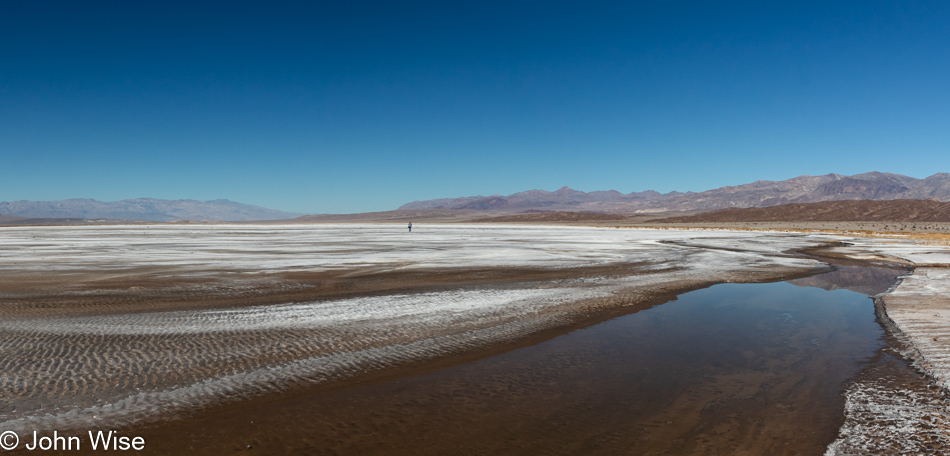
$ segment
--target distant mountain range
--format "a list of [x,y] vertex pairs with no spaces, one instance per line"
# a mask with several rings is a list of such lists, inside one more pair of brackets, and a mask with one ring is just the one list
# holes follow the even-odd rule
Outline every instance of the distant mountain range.
[[126,219],[164,222],[180,220],[233,221],[268,220],[288,219],[297,217],[303,214],[286,212],[222,199],[207,201],[185,200],[169,200],[146,198],[140,198],[109,202],[105,202],[92,199],[71,199],[56,201],[28,201],[0,202],[0,214],[11,216],[40,219],[53,218],[108,219]]
[[803,176],[781,181],[758,181],[743,185],[723,187],[702,192],[672,192],[664,194],[654,191],[635,192],[626,194],[611,190],[607,191],[582,192],[565,187],[553,192],[533,190],[508,195],[476,196],[417,201],[403,205],[398,209],[465,209],[522,212],[527,211],[582,211],[616,213],[646,213],[672,211],[700,211],[731,208],[766,207],[794,203],[808,203],[825,201],[854,200],[927,199],[937,201],[950,201],[950,173],[938,173],[924,179],[889,173],[871,172],[850,176],[831,174],[816,176]]
[[[820,176],[803,176],[781,181],[758,181],[743,185],[723,187],[702,192],[672,192],[664,194],[654,191],[635,192],[626,194],[613,190],[605,191],[583,192],[564,187],[556,191],[532,190],[509,195],[475,196],[417,201],[403,205],[389,218],[408,219],[423,214],[410,211],[451,210],[444,217],[453,218],[464,210],[520,213],[562,211],[625,214],[682,211],[705,211],[731,208],[768,207],[796,203],[850,200],[887,200],[910,199],[950,202],[950,173],[938,173],[924,179],[889,173],[870,172],[851,176],[832,174]],[[109,202],[90,199],[70,199],[58,201],[28,201],[0,202],[0,223],[25,223],[20,217],[30,219],[116,219],[167,222],[179,220],[214,221],[282,220],[297,218],[304,214],[281,211],[222,199],[209,201],[140,198]],[[300,222],[330,222],[340,216],[325,215],[301,217]]]
[[812,203],[794,203],[778,206],[746,208],[733,208],[711,211],[689,216],[664,218],[650,221],[658,223],[716,223],[805,221],[811,222],[830,221],[891,221],[914,222],[950,222],[950,202],[943,202],[927,200],[889,200],[883,201],[861,200],[837,200]]

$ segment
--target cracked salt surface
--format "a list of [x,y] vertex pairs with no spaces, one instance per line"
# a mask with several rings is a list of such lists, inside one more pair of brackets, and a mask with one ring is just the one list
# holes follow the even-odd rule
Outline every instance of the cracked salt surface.
[[904,455],[943,454],[950,449],[950,416],[947,399],[941,392],[919,387],[913,389],[903,388],[895,382],[890,382],[885,379],[860,381],[850,386],[846,394],[845,423],[840,430],[838,439],[830,445],[825,456],[864,455]]

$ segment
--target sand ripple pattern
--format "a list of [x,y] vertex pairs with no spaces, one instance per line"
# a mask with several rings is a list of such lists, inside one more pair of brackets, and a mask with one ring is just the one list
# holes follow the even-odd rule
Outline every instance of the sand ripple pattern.
[[[774,275],[777,269],[805,271],[818,263],[780,253],[786,249],[819,243],[814,237],[715,232],[688,234],[658,231],[552,227],[470,227],[454,226],[422,228],[412,235],[383,226],[248,226],[208,227],[201,226],[0,228],[0,274],[11,284],[21,276],[41,284],[53,278],[64,286],[34,293],[16,288],[1,297],[4,313],[0,322],[0,430],[65,429],[128,425],[161,416],[167,419],[212,404],[344,378],[379,369],[475,350],[486,345],[504,343],[583,318],[588,301],[605,300],[604,307],[622,306],[630,298],[614,298],[621,290],[665,290],[674,284],[744,280],[753,274]],[[182,292],[204,293],[200,286],[229,287],[246,295],[255,291],[242,289],[279,272],[394,270],[444,271],[451,268],[504,267],[559,269],[624,263],[645,265],[639,276],[522,282],[482,288],[460,284],[456,290],[372,296],[260,306],[141,312],[141,307],[130,306],[139,290],[99,293],[96,280],[138,273],[182,282]],[[97,296],[96,306],[80,313],[58,314],[44,299],[49,296]],[[731,246],[729,250],[706,247],[708,242]],[[83,287],[75,287],[73,277],[83,277]],[[676,246],[661,241],[680,239]],[[206,283],[194,277],[216,279]]]
[[265,306],[219,311],[168,312],[72,318],[3,321],[0,325],[0,389],[6,397],[0,415],[2,429],[65,429],[93,422],[114,425],[129,424],[152,415],[181,412],[213,402],[251,396],[305,384],[318,383],[410,361],[428,359],[469,350],[483,343],[521,337],[554,324],[558,314],[543,315],[541,309],[575,300],[606,296],[615,286],[528,289],[478,290],[358,298],[312,303]]
[[0,330],[25,332],[30,337],[40,334],[131,335],[163,335],[315,328],[332,328],[343,324],[385,322],[386,326],[434,324],[447,324],[461,318],[487,316],[517,304],[518,311],[522,313],[534,310],[538,302],[557,304],[569,299],[591,295],[578,288],[550,288],[540,289],[494,290],[490,289],[396,295],[381,297],[363,297],[343,300],[270,306],[258,306],[240,309],[130,314],[57,319],[0,321]]

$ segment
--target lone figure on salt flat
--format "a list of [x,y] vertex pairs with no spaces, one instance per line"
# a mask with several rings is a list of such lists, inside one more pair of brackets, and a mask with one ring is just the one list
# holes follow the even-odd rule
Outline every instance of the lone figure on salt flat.
[[412,225],[411,220],[408,224],[408,230],[410,233],[412,229]]

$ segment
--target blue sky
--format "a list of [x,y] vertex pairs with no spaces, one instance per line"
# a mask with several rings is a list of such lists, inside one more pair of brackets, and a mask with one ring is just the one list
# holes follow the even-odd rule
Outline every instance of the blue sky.
[[0,2],[0,201],[86,197],[109,201],[137,197],[204,200],[222,198],[286,210],[311,213],[387,210],[414,200],[539,189],[698,191],[762,179],[779,180],[805,174],[851,174],[875,170],[923,177],[950,169],[950,1],[641,2],[208,2],[52,2],[40,1]]

